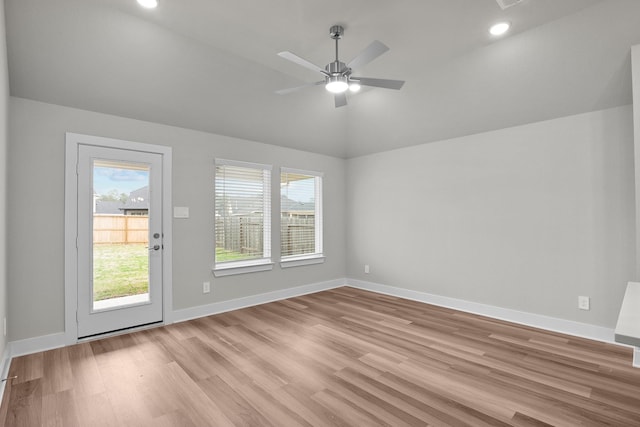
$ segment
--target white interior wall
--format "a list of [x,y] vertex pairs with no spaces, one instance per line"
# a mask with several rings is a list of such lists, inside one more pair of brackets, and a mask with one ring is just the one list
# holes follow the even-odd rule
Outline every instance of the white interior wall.
[[[345,160],[337,158],[211,134],[16,98],[10,98],[9,201],[9,300],[10,341],[14,341],[64,332],[63,246],[64,242],[64,158],[65,132],[70,132],[164,145],[173,147],[173,205],[190,207],[190,219],[173,219],[173,309],[180,310],[310,284],[345,278]],[[280,166],[324,172],[324,244],[326,259],[324,264],[282,269],[276,264],[273,271],[216,278],[211,273],[214,249],[214,161],[215,157],[270,164],[278,171]],[[277,261],[279,254],[279,233],[274,228],[272,256]],[[203,281],[211,281],[211,294],[202,294]],[[279,202],[274,203],[272,217],[278,219]]]
[[0,357],[4,354],[8,337],[4,336],[2,324],[7,312],[7,250],[6,236],[7,214],[7,161],[8,127],[9,95],[5,24],[4,9],[4,0],[0,0]]
[[[191,219],[174,221],[174,309],[181,310],[221,301],[345,277],[607,327],[614,325],[626,281],[635,278],[635,228],[632,114],[631,106],[605,110],[346,160],[321,155],[11,97],[10,112],[8,243],[10,340],[19,340],[63,331],[63,242],[64,134],[68,131],[172,146],[174,151],[174,206],[190,206]],[[213,278],[210,271],[213,242],[212,194],[213,162],[215,156],[325,172],[325,245],[328,255],[326,264],[227,278]],[[592,297],[591,311],[577,310],[577,295]],[[204,296],[201,291],[202,281],[212,281],[213,293]],[[371,274],[363,274],[364,263],[371,265]]]
[[[635,206],[636,212],[636,254],[640,254],[640,44],[632,47],[631,51],[632,73],[633,102],[634,143],[635,165],[635,198],[636,202]],[[640,262],[637,262],[634,280],[640,280]]]
[[[348,247],[347,273],[350,278],[531,313],[606,327],[614,326],[627,280],[633,279],[635,265],[634,184],[632,107],[626,106],[350,159],[347,163]],[[582,311],[577,308],[578,295],[591,296],[591,311]],[[370,265],[370,274],[364,274],[364,264]]]

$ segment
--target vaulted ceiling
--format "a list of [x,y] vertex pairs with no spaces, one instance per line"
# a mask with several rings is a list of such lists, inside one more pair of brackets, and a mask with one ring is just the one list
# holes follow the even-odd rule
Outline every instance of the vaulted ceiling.
[[[11,95],[61,105],[205,131],[341,157],[351,157],[631,103],[630,46],[640,43],[640,0],[528,0],[504,10],[493,0],[326,0],[319,2],[296,0],[161,0],[158,9],[144,10],[133,0],[5,0]],[[332,96],[321,85],[287,95],[277,95],[273,91],[319,80],[319,75],[276,56],[277,52],[289,50],[323,67],[334,59],[334,45],[327,32],[334,23],[345,26],[345,35],[340,44],[341,60],[348,61],[376,38],[392,49],[359,71],[357,75],[406,80],[403,90],[368,89],[349,97],[349,106],[335,109]],[[499,19],[512,22],[512,30],[502,38],[491,37],[486,29]]]

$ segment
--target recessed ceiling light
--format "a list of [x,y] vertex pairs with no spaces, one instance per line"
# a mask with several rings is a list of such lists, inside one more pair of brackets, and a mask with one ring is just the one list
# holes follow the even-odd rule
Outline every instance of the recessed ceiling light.
[[153,9],[151,8],[156,8],[158,5],[158,0],[137,0],[140,5],[146,8]]
[[508,22],[501,22],[491,26],[489,30],[490,34],[494,35],[495,36],[499,36],[504,34],[508,31],[510,27],[510,23]]

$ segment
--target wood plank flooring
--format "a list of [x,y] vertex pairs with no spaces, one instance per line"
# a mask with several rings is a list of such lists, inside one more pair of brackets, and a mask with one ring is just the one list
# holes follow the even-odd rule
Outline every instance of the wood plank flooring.
[[376,426],[573,426],[640,426],[640,369],[631,368],[631,349],[529,328],[461,312],[346,287],[190,321],[16,358],[11,365],[9,376],[17,376],[7,387],[0,411],[6,426]]

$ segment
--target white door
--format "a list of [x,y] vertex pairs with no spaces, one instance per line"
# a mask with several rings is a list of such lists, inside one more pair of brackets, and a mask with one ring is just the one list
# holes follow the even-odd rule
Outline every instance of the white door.
[[162,224],[162,154],[115,148],[78,144],[77,185],[77,305],[78,338],[87,337],[163,321],[162,268],[163,235]]

